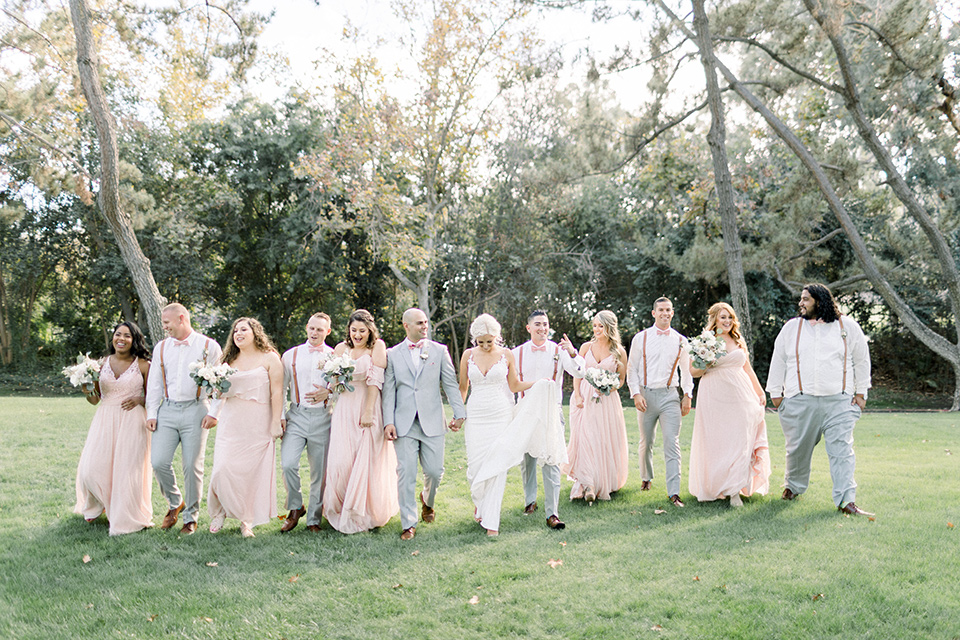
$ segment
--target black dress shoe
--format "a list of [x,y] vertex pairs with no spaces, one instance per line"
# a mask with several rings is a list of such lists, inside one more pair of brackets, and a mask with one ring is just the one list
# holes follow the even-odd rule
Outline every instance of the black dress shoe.
[[552,529],[559,530],[565,529],[565,523],[561,521],[556,515],[551,515],[546,521],[548,527]]
[[851,501],[842,507],[838,507],[838,510],[848,515],[858,515],[870,517],[874,516],[876,514],[860,509],[855,503]]

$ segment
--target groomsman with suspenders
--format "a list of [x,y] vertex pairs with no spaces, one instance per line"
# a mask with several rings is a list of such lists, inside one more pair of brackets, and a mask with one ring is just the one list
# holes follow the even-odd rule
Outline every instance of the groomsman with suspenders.
[[[321,380],[319,368],[334,350],[324,343],[331,330],[331,319],[326,313],[314,313],[306,325],[307,342],[286,351],[282,357],[284,373],[284,388],[290,403],[282,423],[284,431],[281,447],[281,466],[287,495],[286,508],[289,512],[280,530],[284,534],[296,527],[301,517],[306,516],[307,530],[319,532],[321,523],[323,490],[330,437],[332,410],[328,402],[329,388],[316,383]],[[301,489],[300,460],[306,448],[310,471],[309,503],[305,508]]]
[[[559,344],[547,339],[549,332],[549,321],[546,311],[534,310],[529,315],[526,328],[532,339],[511,350],[517,362],[520,381],[534,381],[546,378],[554,380],[557,386],[558,411],[561,417],[559,424],[562,430],[564,425],[562,414],[562,390],[564,371],[575,377],[583,377],[585,373],[585,363],[565,334]],[[566,526],[559,518],[558,513],[561,473],[558,465],[543,465],[542,470],[546,519],[547,526],[553,529],[562,529]],[[537,509],[537,459],[525,453],[521,469],[526,504],[524,514],[533,514]]]
[[[189,365],[200,360],[213,364],[219,363],[222,351],[217,342],[192,330],[189,311],[180,303],[172,303],[162,310],[161,319],[164,330],[169,336],[153,347],[153,363],[147,381],[146,401],[147,429],[153,432],[151,444],[151,461],[161,491],[168,503],[169,509],[162,522],[161,529],[169,529],[175,525],[181,512],[184,511],[182,534],[195,533],[203,485],[205,450],[208,430],[216,425],[219,399],[210,403],[206,395],[189,375]],[[172,463],[176,448],[182,444],[184,488],[182,495],[177,485]]]
[[808,488],[813,449],[822,437],[825,443],[833,485],[833,498],[838,509],[849,515],[873,516],[856,505],[855,458],[853,447],[853,429],[865,406],[867,393],[871,385],[871,365],[868,345],[862,329],[856,321],[839,313],[830,290],[822,284],[815,283],[804,286],[799,303],[800,317],[787,321],[776,339],[766,387],[778,412],[785,438],[786,462],[784,500],[793,500]]
[[[641,490],[650,490],[653,477],[652,454],[657,420],[659,420],[662,432],[666,472],[666,489],[671,503],[678,507],[684,506],[679,496],[681,480],[681,458],[679,437],[682,417],[687,415],[691,408],[693,382],[689,367],[688,343],[685,337],[669,326],[674,314],[672,302],[666,296],[655,300],[652,316],[655,320],[655,325],[637,333],[632,341],[628,360],[627,381],[635,406],[639,412],[640,441],[639,454],[642,483]],[[678,384],[683,392],[682,402],[677,393]]]

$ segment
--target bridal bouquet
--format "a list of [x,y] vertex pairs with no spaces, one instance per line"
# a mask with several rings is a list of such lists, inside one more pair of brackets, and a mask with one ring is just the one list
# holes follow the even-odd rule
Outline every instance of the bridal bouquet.
[[228,378],[237,371],[226,363],[212,364],[207,364],[207,351],[205,350],[202,357],[198,360],[189,364],[189,375],[199,387],[217,395],[224,393],[230,388],[231,384]]
[[354,387],[350,384],[352,379],[355,368],[355,363],[348,353],[344,353],[338,357],[331,357],[322,362],[321,367],[324,379],[328,384],[332,385],[332,390],[336,393],[342,393],[345,391],[354,391]]
[[[618,373],[599,368],[588,368],[585,373],[584,379],[600,393],[607,397],[613,390],[620,388],[620,377]],[[596,395],[593,400],[598,403],[601,401],[600,395]]]
[[99,380],[101,362],[91,359],[88,354],[78,354],[75,365],[64,367],[62,372],[69,380],[74,387],[90,384]]
[[689,353],[693,361],[693,365],[698,369],[705,369],[715,364],[723,356],[727,354],[724,341],[716,336],[713,331],[705,330],[698,336],[689,340]]

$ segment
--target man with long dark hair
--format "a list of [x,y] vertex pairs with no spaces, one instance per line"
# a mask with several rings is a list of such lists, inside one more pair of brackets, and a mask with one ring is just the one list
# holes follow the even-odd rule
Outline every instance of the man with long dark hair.
[[856,483],[854,479],[855,459],[853,448],[853,429],[863,410],[871,383],[869,348],[863,331],[856,321],[840,314],[830,290],[822,284],[815,283],[804,286],[799,303],[799,317],[788,321],[781,330],[776,340],[766,387],[778,412],[785,438],[786,452],[785,488],[782,495],[783,500],[792,500],[808,489],[812,452],[822,436],[825,443],[833,485],[833,497],[838,509],[849,515],[874,515],[859,508],[855,502]]

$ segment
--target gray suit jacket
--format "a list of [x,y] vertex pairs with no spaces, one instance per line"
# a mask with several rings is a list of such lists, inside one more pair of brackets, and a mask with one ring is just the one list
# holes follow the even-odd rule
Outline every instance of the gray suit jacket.
[[411,429],[414,419],[418,418],[422,430],[426,436],[443,436],[446,426],[440,391],[442,387],[453,410],[455,419],[466,418],[466,413],[453,363],[445,345],[427,340],[422,351],[427,357],[421,361],[419,372],[415,372],[409,348],[402,342],[389,349],[382,394],[383,425],[395,424],[398,437],[404,437]]

